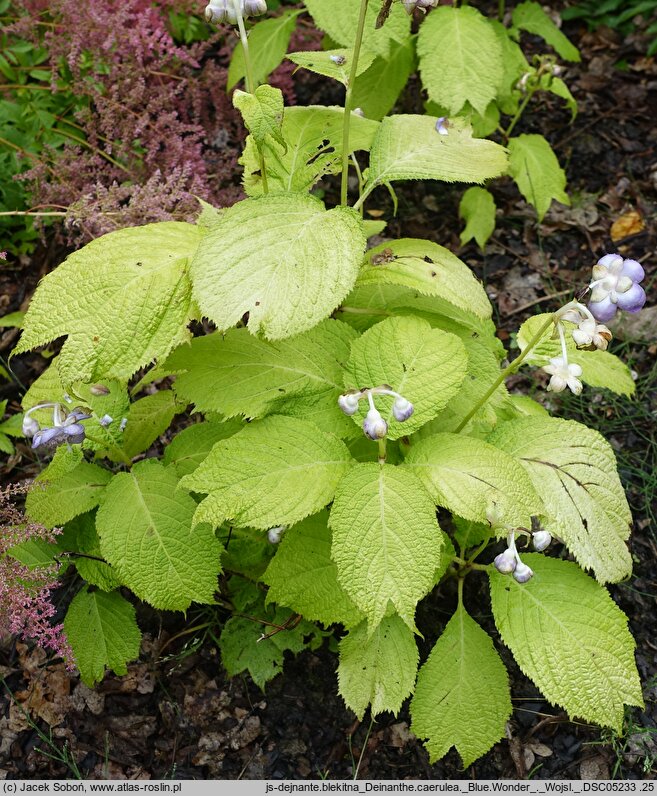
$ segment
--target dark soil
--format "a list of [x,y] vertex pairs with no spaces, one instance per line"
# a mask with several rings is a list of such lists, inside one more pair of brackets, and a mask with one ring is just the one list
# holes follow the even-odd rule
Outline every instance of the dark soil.
[[[497,645],[509,668],[515,707],[506,739],[464,772],[454,751],[434,766],[423,747],[410,733],[407,706],[397,718],[384,714],[370,727],[369,716],[361,725],[338,697],[334,643],[287,660],[284,673],[269,684],[264,694],[247,678],[226,679],[216,647],[209,643],[196,645],[194,633],[184,634],[199,617],[156,613],[140,605],[138,620],[146,633],[140,662],[130,666],[126,677],[109,676],[92,692],[43,654],[17,643],[0,648],[0,673],[7,685],[0,694],[0,778],[60,778],[80,775],[86,778],[337,778],[388,779],[609,778],[653,778],[657,772],[657,615],[655,599],[655,411],[657,407],[657,347],[647,326],[625,330],[626,343],[613,343],[637,372],[638,399],[623,400],[587,389],[581,399],[567,398],[550,408],[565,416],[586,419],[613,443],[636,521],[632,544],[635,566],[633,579],[610,590],[628,617],[637,645],[637,662],[645,690],[646,710],[628,710],[625,732],[620,736],[569,718],[546,702],[501,645]],[[657,242],[654,225],[657,193],[657,63],[645,56],[647,39],[638,34],[623,40],[607,29],[591,34],[573,25],[565,30],[582,49],[583,63],[568,67],[566,78],[580,105],[574,124],[556,99],[541,100],[518,131],[545,133],[567,168],[572,207],[554,206],[540,227],[510,181],[498,180],[492,187],[500,213],[496,231],[484,254],[469,244],[459,254],[484,279],[497,310],[501,336],[508,345],[522,320],[537,311],[556,308],[562,296],[583,284],[592,263],[607,251],[619,250],[648,266],[647,292],[654,285]],[[386,235],[429,237],[459,252],[458,202],[462,187],[410,182],[399,190],[400,208]],[[35,257],[1,273],[0,315],[25,306],[40,276],[56,264],[62,253],[42,248]],[[456,600],[450,582],[420,605],[421,655],[425,657],[450,615]],[[495,636],[483,580],[469,579],[465,604],[485,606],[475,618]],[[35,473],[33,459],[22,447],[2,469],[5,480]],[[41,357],[24,357],[12,363],[19,380],[27,387],[43,366]],[[645,223],[630,225],[623,240],[610,241],[610,226],[632,211]],[[388,196],[381,190],[368,205],[393,218]],[[511,388],[532,392],[538,375],[514,377]],[[0,350],[5,356],[16,340],[13,330],[0,337]],[[8,386],[0,396],[17,400],[16,386]],[[306,80],[299,94],[313,90]],[[416,101],[410,88],[409,110]]]

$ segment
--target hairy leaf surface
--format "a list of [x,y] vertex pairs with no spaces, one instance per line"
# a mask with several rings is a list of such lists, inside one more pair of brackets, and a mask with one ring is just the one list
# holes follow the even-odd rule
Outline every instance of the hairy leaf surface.
[[281,129],[284,109],[283,96],[281,90],[265,84],[257,87],[253,95],[236,89],[233,96],[233,105],[239,110],[243,117],[245,125],[259,148],[263,146],[269,135],[285,149],[286,145],[281,133]]
[[413,40],[409,39],[402,43],[390,40],[390,53],[386,58],[377,57],[365,72],[358,76],[353,87],[352,98],[353,106],[362,109],[367,118],[380,120],[391,111],[415,67],[415,49]]
[[569,206],[570,200],[565,190],[566,176],[556,156],[547,140],[540,134],[523,134],[509,140],[509,172],[517,184],[524,198],[535,207],[540,222],[543,218],[554,200]]
[[[305,51],[290,53],[286,57],[297,65],[315,73],[335,79],[347,87],[353,66],[353,50],[344,48],[319,51]],[[375,59],[375,53],[362,52],[359,58],[357,70],[357,76],[366,71]]]
[[460,236],[461,246],[474,238],[483,252],[487,241],[492,234],[495,227],[496,209],[494,199],[491,193],[483,187],[473,186],[463,194],[459,207],[459,216],[465,220],[466,225]]
[[488,635],[468,614],[460,604],[419,672],[414,696],[411,703],[412,731],[424,740],[432,763],[444,756],[454,745],[461,756],[464,769],[490,749],[492,745],[504,736],[506,723],[512,712],[507,672]]
[[178,433],[165,449],[162,461],[166,466],[173,465],[178,476],[181,477],[194,471],[207,456],[214,445],[218,442],[231,436],[239,431],[244,427],[243,423],[237,420],[232,420],[227,422],[207,422],[195,424]]
[[176,413],[183,411],[184,407],[176,403],[175,396],[172,390],[162,390],[139,399],[131,405],[123,434],[122,447],[126,454],[131,458],[148,449],[156,439],[167,430]]
[[522,559],[534,570],[534,576],[527,584],[518,584],[513,578],[501,575],[493,568],[489,570],[493,613],[498,630],[524,673],[534,681],[548,700],[565,708],[572,718],[578,717],[619,731],[623,725],[624,704],[643,706],[642,692],[634,659],[634,641],[627,628],[627,618],[613,601],[607,591],[583,573],[575,563],[550,558],[537,554],[526,554]]
[[617,473],[614,453],[608,442],[596,431],[574,421],[534,416],[502,423],[489,438],[489,442],[517,458],[525,469],[544,503],[544,517],[546,529],[563,540],[583,568],[592,569],[600,582],[618,582],[631,574],[632,562],[625,542],[629,537],[631,514]]

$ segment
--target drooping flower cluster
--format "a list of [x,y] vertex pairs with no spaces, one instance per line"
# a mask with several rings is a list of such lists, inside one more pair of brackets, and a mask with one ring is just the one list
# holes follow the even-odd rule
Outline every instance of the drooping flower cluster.
[[366,396],[369,405],[369,409],[363,422],[363,431],[371,439],[376,441],[384,438],[388,432],[388,424],[374,404],[374,395],[386,395],[394,397],[392,412],[395,419],[402,423],[409,419],[413,413],[414,407],[412,403],[387,385],[382,385],[375,388],[366,388],[359,391],[351,391],[339,396],[338,404],[344,413],[351,416],[357,412],[360,400]]
[[220,23],[227,22],[233,25],[237,24],[237,11],[244,18],[251,16],[259,16],[267,13],[267,7],[266,0],[210,0],[205,10],[205,17],[208,22],[215,23]]
[[[32,439],[32,448],[54,449],[60,445],[66,443],[70,445],[83,443],[85,436],[85,429],[81,421],[89,419],[93,416],[80,407],[75,407],[70,413],[58,402],[38,403],[24,414],[22,429],[25,436]],[[52,426],[41,427],[37,420],[31,416],[35,411],[52,408]]]
[[31,539],[53,542],[59,530],[50,531],[44,527],[28,520],[15,504],[15,500],[25,494],[26,488],[13,486],[0,491],[0,523],[2,530],[0,537],[0,635],[18,635],[25,641],[32,640],[44,649],[49,650],[62,657],[71,665],[73,656],[61,624],[52,625],[50,620],[55,616],[56,610],[51,601],[51,590],[57,585],[56,566],[31,569],[17,561],[9,552],[12,548]]
[[520,583],[525,583],[531,579],[534,573],[531,568],[522,561],[518,552],[516,544],[516,535],[520,534],[531,537],[533,549],[538,552],[545,551],[552,541],[552,537],[550,533],[542,528],[536,517],[532,517],[532,530],[511,528],[503,523],[497,507],[493,504],[487,511],[487,519],[492,528],[505,528],[507,532],[507,548],[494,558],[494,566],[501,574],[506,575],[512,574],[515,580]]
[[601,258],[593,268],[593,280],[590,284],[591,292],[591,298],[588,307],[595,319],[601,322],[606,322],[612,319],[619,309],[632,313],[639,312],[646,302],[646,293],[640,285],[645,276],[644,269],[638,261],[631,259],[624,259],[620,254],[607,254]]
[[402,3],[407,13],[411,15],[416,8],[425,13],[427,9],[437,7],[439,4],[439,0],[402,0]]

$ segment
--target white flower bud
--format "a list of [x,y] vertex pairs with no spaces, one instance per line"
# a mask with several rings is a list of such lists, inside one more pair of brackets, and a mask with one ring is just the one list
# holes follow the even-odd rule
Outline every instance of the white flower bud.
[[544,366],[543,370],[552,376],[548,386],[548,391],[561,392],[568,387],[575,395],[579,395],[584,387],[578,377],[582,375],[582,367],[575,363],[566,363],[562,357],[555,357],[550,360],[550,365]]
[[22,426],[22,431],[25,437],[32,437],[40,430],[40,426],[38,422],[33,418],[27,415],[23,417]]
[[385,437],[387,433],[388,429],[387,423],[376,408],[371,408],[368,412],[363,423],[363,429],[365,434],[372,439],[376,441]]
[[404,422],[411,417],[414,411],[414,405],[402,396],[398,396],[394,401],[392,410],[395,418],[398,422]]
[[516,570],[517,564],[515,552],[508,547],[504,552],[499,554],[494,560],[494,567],[502,574],[507,575],[512,573]]
[[340,395],[338,399],[338,403],[341,410],[346,414],[350,416],[354,415],[358,409],[359,401],[361,396],[357,393],[345,393],[347,394]]
[[335,64],[340,66],[345,64],[346,62],[346,57],[340,54],[333,54],[329,56],[329,58]]
[[270,528],[267,533],[268,541],[272,544],[278,544],[281,540],[282,535],[288,526],[283,525]]
[[513,574],[514,579],[519,583],[525,583],[529,581],[533,576],[533,572],[529,566],[520,561],[517,565]]
[[267,5],[266,0],[243,0],[243,12],[245,16],[259,16],[267,13]]
[[103,415],[99,420],[99,424],[104,427],[110,426],[109,425],[113,422],[113,418],[110,415],[107,414]]
[[108,387],[104,385],[100,384],[94,384],[89,389],[90,393],[95,396],[104,396],[108,395],[110,391]]
[[547,548],[551,544],[552,540],[551,534],[548,531],[542,530],[532,534],[532,541],[534,549],[538,552],[541,552]]
[[439,117],[436,122],[435,127],[437,132],[441,135],[445,136],[449,134],[449,122],[447,117]]

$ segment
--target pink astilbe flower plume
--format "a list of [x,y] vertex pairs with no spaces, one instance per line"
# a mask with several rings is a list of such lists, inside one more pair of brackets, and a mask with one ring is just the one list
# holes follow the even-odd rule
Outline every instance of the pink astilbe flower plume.
[[58,585],[56,565],[31,569],[19,562],[8,553],[12,548],[31,539],[38,539],[53,542],[59,530],[51,531],[40,525],[29,521],[15,503],[15,499],[25,494],[26,487],[12,486],[0,490],[0,636],[15,635],[26,641],[33,641],[40,647],[64,658],[69,668],[73,668],[73,655],[64,633],[62,624],[51,624],[57,610],[51,601],[51,590]]

